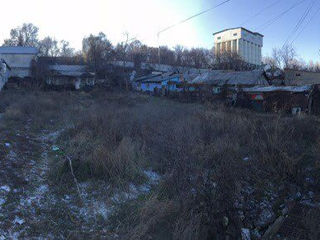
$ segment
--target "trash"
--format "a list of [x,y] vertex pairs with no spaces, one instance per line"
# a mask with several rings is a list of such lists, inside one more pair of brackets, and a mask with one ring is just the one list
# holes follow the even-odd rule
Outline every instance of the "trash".
[[59,151],[61,149],[57,146],[52,146],[52,151]]
[[249,157],[245,157],[244,159],[243,157],[243,161],[249,161]]

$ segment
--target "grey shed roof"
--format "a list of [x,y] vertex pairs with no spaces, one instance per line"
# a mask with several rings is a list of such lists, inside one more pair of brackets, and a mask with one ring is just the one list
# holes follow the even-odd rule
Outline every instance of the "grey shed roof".
[[189,83],[194,84],[205,84],[222,86],[225,85],[253,85],[268,86],[269,84],[265,78],[263,70],[244,71],[240,72],[232,72],[222,71],[216,70],[218,71],[211,71],[203,74],[199,76]]
[[0,47],[0,54],[27,54],[34,55],[39,53],[38,49],[34,47],[19,47],[21,46],[12,47],[8,46],[10,47]]
[[189,73],[191,74],[187,73],[184,73],[183,76],[183,80],[187,82],[191,82],[193,80],[197,77],[200,76],[200,73]]
[[87,66],[85,65],[51,65],[50,64],[49,69],[61,75],[75,77],[79,77],[85,74],[90,74],[87,70]]
[[275,86],[259,87],[255,87],[242,89],[244,90],[242,91],[254,93],[259,92],[292,92],[299,93],[311,91],[312,87],[311,85],[306,85],[304,86]]
[[150,82],[157,83],[155,82],[160,83],[164,81],[169,80],[170,80],[170,79],[175,77],[179,77],[180,75],[173,72],[168,72],[160,75],[158,75],[154,77],[143,80],[142,82],[146,83]]

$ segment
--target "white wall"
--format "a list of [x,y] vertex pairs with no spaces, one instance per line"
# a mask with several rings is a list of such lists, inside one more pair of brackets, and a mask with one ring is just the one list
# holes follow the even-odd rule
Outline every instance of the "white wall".
[[237,52],[243,60],[251,64],[261,65],[262,59],[263,36],[249,32],[242,28],[237,28],[235,29],[227,30],[220,33],[214,35],[214,43],[217,55],[219,53],[219,49],[218,45],[220,44],[220,48],[222,47],[222,43],[231,41],[233,45],[235,39],[237,42]]

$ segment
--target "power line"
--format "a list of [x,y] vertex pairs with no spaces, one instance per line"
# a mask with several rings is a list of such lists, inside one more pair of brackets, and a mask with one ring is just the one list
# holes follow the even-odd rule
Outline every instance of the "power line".
[[276,1],[262,9],[258,12],[252,16],[242,23],[241,22],[241,26],[242,26],[247,23],[251,21],[254,18],[260,15],[265,11],[273,7],[282,1],[283,0],[276,0]]
[[165,28],[158,32],[158,36],[162,33],[176,26],[186,22],[192,19],[208,12],[214,9],[231,1],[232,0],[227,0],[223,1],[223,2],[216,5],[210,8],[200,12],[194,15],[183,20],[172,25]]
[[275,22],[285,15],[286,14],[301,4],[307,0],[303,0],[301,1],[300,1],[294,4],[289,8],[281,13],[277,16],[271,19],[265,23],[261,25],[256,28],[255,27],[255,32],[258,29],[263,28],[265,29],[270,26]]
[[294,28],[289,35],[286,40],[283,46],[287,44],[292,36],[296,34],[299,29],[302,25],[305,20],[310,13],[313,6],[315,4],[315,0],[313,0],[310,4],[306,9],[297,23]]
[[319,7],[314,13],[306,24],[304,28],[301,29],[301,30],[292,41],[291,44],[292,45],[293,43],[301,34],[311,22],[314,18],[316,16],[317,16],[320,11],[320,5]]
[[191,20],[192,19],[204,14],[227,3],[231,1],[232,0],[226,0],[210,8],[200,12],[185,19],[181,21],[167,27],[161,30],[157,33],[158,43],[159,47],[158,48],[158,52],[159,64],[161,63],[160,48],[160,42],[159,37],[160,39],[160,34],[179,25]]

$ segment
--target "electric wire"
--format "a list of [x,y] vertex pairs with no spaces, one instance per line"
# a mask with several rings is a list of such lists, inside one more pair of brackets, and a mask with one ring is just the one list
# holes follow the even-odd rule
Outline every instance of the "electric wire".
[[313,6],[314,6],[315,2],[315,0],[313,0],[310,4],[306,9],[301,17],[293,29],[290,33],[285,42],[283,45],[284,46],[289,42],[290,38],[296,34],[299,30],[302,25],[310,13]]
[[301,1],[300,1],[292,5],[291,6],[291,7],[280,13],[280,14],[273,18],[261,25],[256,28],[255,29],[256,32],[258,29],[265,29],[270,26],[286,14],[301,4],[307,0],[303,0]]
[[167,27],[158,32],[158,36],[162,33],[181,24],[182,24],[190,20],[206,13],[223,5],[231,1],[232,0],[226,0],[210,8],[200,12],[185,19],[181,21]]
[[258,12],[246,20],[239,25],[242,26],[247,23],[251,21],[253,19],[260,15],[265,11],[275,6],[281,2],[283,0],[277,0],[274,2],[262,9]]
[[314,13],[309,20],[305,25],[305,28],[304,26],[292,41],[291,40],[291,45],[293,44],[295,40],[297,40],[302,33],[307,27],[315,17],[316,16],[317,16],[320,11],[320,4],[319,7]]

